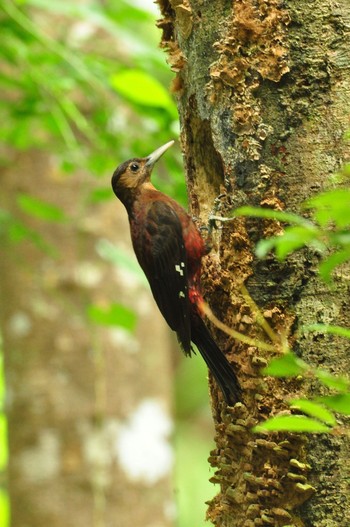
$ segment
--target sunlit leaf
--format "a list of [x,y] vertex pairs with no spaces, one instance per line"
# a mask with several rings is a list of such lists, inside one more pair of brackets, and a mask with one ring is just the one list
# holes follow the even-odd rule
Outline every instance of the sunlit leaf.
[[44,252],[51,255],[53,257],[57,257],[59,252],[56,246],[49,243],[42,237],[40,233],[32,229],[30,229],[10,213],[5,210],[0,208],[0,234],[4,235],[11,243],[19,243],[25,240],[32,242],[35,246]]
[[102,187],[94,190],[90,193],[89,197],[89,201],[92,203],[98,203],[102,201],[105,201],[112,198],[113,196],[111,189],[106,187]]
[[327,232],[329,240],[329,242],[333,245],[346,246],[350,247],[350,231],[348,230],[338,230],[336,231],[332,230],[334,231],[329,231]]
[[271,360],[268,366],[262,370],[262,375],[268,375],[276,377],[288,377],[300,375],[309,369],[306,363],[297,357],[293,353],[289,352],[277,358]]
[[324,370],[316,369],[315,374],[320,381],[326,386],[333,389],[343,392],[348,390],[350,386],[350,381],[344,377],[335,376],[328,372]]
[[272,249],[274,249],[279,242],[279,236],[275,236],[270,238],[261,240],[257,243],[256,249],[256,253],[257,257],[261,259],[265,257]]
[[8,494],[5,490],[0,488],[0,523],[1,527],[9,527],[10,525],[10,503]]
[[306,219],[298,215],[282,211],[277,211],[270,209],[251,207],[242,207],[232,212],[232,216],[250,216],[276,220],[286,223],[291,223],[295,225],[291,227],[286,227],[282,235],[272,237],[266,240],[262,240],[257,244],[256,253],[259,258],[263,258],[274,248],[278,259],[282,260],[290,253],[312,242],[318,244],[319,232],[315,225]]
[[340,394],[332,396],[328,396],[322,397],[318,399],[322,403],[335,411],[346,415],[350,415],[350,396],[349,392],[344,394]]
[[267,420],[253,428],[254,432],[258,433],[262,431],[284,431],[300,433],[304,432],[315,433],[323,433],[331,431],[329,427],[322,423],[313,419],[304,416],[286,415],[281,415]]
[[232,216],[250,216],[264,218],[281,221],[282,222],[295,224],[303,226],[308,226],[312,227],[314,225],[303,217],[296,214],[287,212],[264,208],[245,206],[237,209],[232,212]]
[[114,74],[111,76],[110,81],[113,88],[120,94],[128,100],[134,103],[146,106],[150,106],[156,108],[162,108],[166,110],[174,116],[177,116],[176,108],[170,96],[164,87],[158,80],[141,70],[133,69],[127,69]]
[[116,326],[121,327],[129,331],[133,331],[136,325],[137,319],[135,312],[122,305],[118,304],[112,304],[106,307],[102,307],[94,304],[89,306],[87,310],[88,316],[90,320],[98,324],[110,326]]
[[318,232],[315,228],[311,229],[307,227],[301,226],[295,226],[286,228],[283,234],[276,238],[275,250],[277,258],[281,260],[285,259],[287,255],[296,250],[308,244],[313,240],[317,239]]
[[61,222],[66,219],[66,215],[62,209],[54,205],[30,195],[26,194],[18,194],[16,199],[19,206],[23,211],[30,215],[44,220],[56,222]]
[[337,266],[342,264],[349,260],[350,260],[350,247],[345,248],[334,253],[330,256],[321,262],[319,266],[319,271],[320,275],[325,282],[329,283],[332,277],[331,275],[334,270]]
[[332,426],[336,424],[336,420],[333,414],[326,409],[323,405],[316,402],[305,399],[294,399],[290,401],[289,400],[289,404],[294,407],[311,417],[317,418],[327,424]]
[[6,416],[4,413],[0,413],[0,471],[4,471],[6,468],[8,461],[8,451],[7,434],[8,436],[7,429],[7,421]]
[[319,224],[325,226],[333,222],[339,228],[343,228],[350,225],[350,218],[349,214],[350,206],[350,189],[345,189],[337,188],[339,189],[329,190],[323,193],[317,195],[306,202],[305,207],[314,209],[314,215]]

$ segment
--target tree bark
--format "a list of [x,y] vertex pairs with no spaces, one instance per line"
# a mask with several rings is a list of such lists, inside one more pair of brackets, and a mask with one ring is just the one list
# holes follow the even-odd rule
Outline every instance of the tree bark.
[[[0,309],[7,388],[7,408],[9,435],[9,453],[8,478],[11,503],[11,526],[16,527],[83,527],[172,525],[171,468],[171,449],[168,443],[171,425],[169,413],[171,374],[168,333],[149,292],[130,273],[123,272],[101,258],[96,250],[104,238],[131,251],[128,225],[124,208],[113,199],[100,205],[90,203],[88,198],[96,183],[81,173],[68,177],[58,173],[51,157],[41,152],[17,155],[11,168],[1,170],[2,192],[1,205],[48,242],[55,253],[42,251],[26,238],[17,244],[2,239],[0,261],[1,283]],[[115,327],[96,326],[86,315],[90,304],[108,307],[112,302],[124,304],[140,315],[135,335],[125,334]],[[18,209],[16,198],[22,192],[56,205],[65,211],[67,222],[49,223],[24,214]]]
[[[349,46],[350,6],[348,0],[311,2],[268,0],[205,1],[201,0],[158,0],[163,17],[158,23],[163,31],[162,44],[168,51],[168,62],[176,73],[172,89],[177,96],[181,123],[181,133],[192,212],[205,223],[211,210],[225,217],[235,207],[247,204],[300,212],[302,202],[324,187],[330,175],[340,168],[350,149],[342,137],[349,126],[350,66]],[[262,525],[323,527],[350,524],[349,495],[347,491],[349,440],[343,437],[272,434],[263,438],[251,433],[252,425],[286,408],[286,399],[318,389],[295,382],[259,377],[259,369],[272,356],[217,334],[219,342],[239,374],[244,391],[243,403],[227,409],[212,382],[213,414],[216,427],[216,447],[209,460],[217,470],[214,480],[220,484],[220,492],[209,505],[208,516],[215,525],[252,527]],[[293,349],[310,364],[327,368],[336,374],[350,370],[346,341],[312,335],[301,337],[296,334],[297,325],[319,322],[350,326],[348,305],[349,287],[344,275],[339,274],[332,290],[326,287],[317,276],[317,255],[311,250],[300,251],[281,264],[272,257],[259,262],[254,255],[254,245],[260,238],[280,233],[282,228],[277,222],[237,219],[218,232],[215,247],[205,264],[204,293],[216,315],[229,325],[260,340],[264,337],[240,291],[243,283],[276,333],[287,336]]]

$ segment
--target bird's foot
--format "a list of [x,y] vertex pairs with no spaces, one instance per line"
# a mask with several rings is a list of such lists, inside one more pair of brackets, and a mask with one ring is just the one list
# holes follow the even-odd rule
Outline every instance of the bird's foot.
[[218,222],[223,223],[227,222],[232,221],[235,219],[231,217],[223,217],[212,214],[211,214],[208,219],[208,227],[207,227],[210,233],[213,229],[222,229],[222,225],[218,226],[217,223]]
[[231,220],[234,218],[224,217],[219,215],[224,205],[223,198],[227,198],[227,193],[221,193],[215,198],[213,208],[209,216],[208,221],[208,230],[210,234],[214,229],[221,229],[223,225],[217,226],[217,222],[223,223]]

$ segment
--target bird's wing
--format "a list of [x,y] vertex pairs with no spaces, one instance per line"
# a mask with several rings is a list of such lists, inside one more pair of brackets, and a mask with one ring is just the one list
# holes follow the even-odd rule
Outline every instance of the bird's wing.
[[178,216],[172,206],[162,201],[156,200],[150,206],[139,230],[141,237],[138,247],[134,246],[137,256],[150,284],[153,295],[162,314],[169,325],[177,334],[185,353],[189,354],[191,350],[190,307],[188,293],[188,279],[187,260],[181,224]]

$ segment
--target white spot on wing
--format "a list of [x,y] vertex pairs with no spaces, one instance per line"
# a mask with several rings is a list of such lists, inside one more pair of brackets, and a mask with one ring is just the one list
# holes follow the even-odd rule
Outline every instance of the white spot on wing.
[[[176,272],[178,272],[182,277],[184,274],[184,273],[181,267],[180,266],[180,265],[176,264],[175,267]],[[183,266],[181,262],[181,266],[183,267],[184,265]]]
[[179,294],[179,298],[185,298],[185,293],[182,291],[180,291]]

